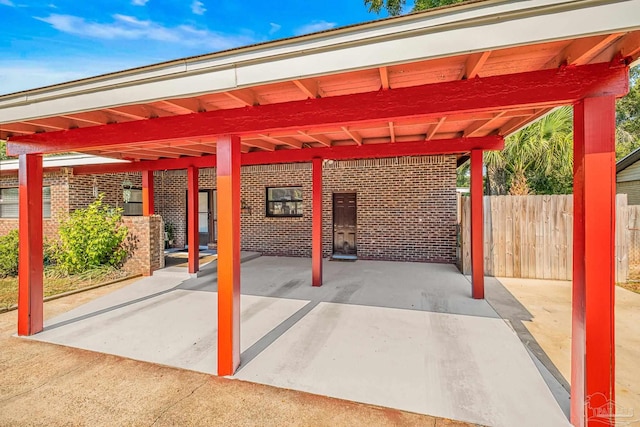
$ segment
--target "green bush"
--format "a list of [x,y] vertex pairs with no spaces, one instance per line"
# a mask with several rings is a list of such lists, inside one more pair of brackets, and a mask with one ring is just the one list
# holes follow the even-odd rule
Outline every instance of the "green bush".
[[121,225],[122,209],[115,209],[103,203],[103,193],[86,208],[74,211],[59,227],[60,243],[56,255],[57,268],[69,274],[80,273],[103,265],[120,266],[129,254],[124,244],[128,234],[128,229]]
[[18,274],[18,230],[12,230],[7,235],[0,237],[0,277],[15,276]]

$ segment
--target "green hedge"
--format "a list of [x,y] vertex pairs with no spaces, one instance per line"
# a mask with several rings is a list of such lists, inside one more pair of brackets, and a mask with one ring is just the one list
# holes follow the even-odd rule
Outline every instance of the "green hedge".
[[12,230],[6,235],[0,237],[0,277],[15,276],[18,274],[18,230]]

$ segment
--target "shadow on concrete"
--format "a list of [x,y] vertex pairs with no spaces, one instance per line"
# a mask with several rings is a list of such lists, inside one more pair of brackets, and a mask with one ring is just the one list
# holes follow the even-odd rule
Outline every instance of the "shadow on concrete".
[[549,371],[563,387],[568,393],[570,390],[570,386],[558,369],[544,351],[532,334],[528,330],[523,322],[529,322],[533,321],[533,316],[507,289],[501,284],[499,280],[492,277],[486,277],[487,299],[489,303],[502,318],[508,321],[522,342]]
[[[467,279],[453,265],[443,264],[431,264],[373,261],[358,261],[354,263],[324,262],[324,284],[320,287],[311,287],[311,260],[304,258],[261,257],[248,264],[242,270],[242,294],[247,295],[305,300],[312,301],[370,306],[493,318],[500,318],[494,309],[485,301],[470,298],[471,286]],[[208,292],[217,292],[217,281],[199,277],[184,281],[177,289]]]
[[[487,301],[500,316],[509,323],[525,347],[529,352],[537,367],[552,392],[558,403],[568,416],[569,404],[568,397],[566,393],[570,393],[570,385],[553,362],[542,348],[536,339],[528,330],[524,322],[533,322],[533,316],[507,288],[503,286],[498,279],[491,277],[486,277],[485,281]],[[557,389],[557,385],[561,386],[565,393]],[[553,377],[553,379],[549,379],[549,375]]]
[[[176,285],[167,289],[157,292],[149,294],[98,310],[86,314],[45,326],[44,331],[48,331],[104,314],[166,295],[178,289],[182,289],[183,284],[195,281],[202,282],[202,286],[211,284],[203,280],[198,280],[201,276],[214,275],[217,271],[217,261],[214,260],[202,266],[199,271],[196,278],[187,279],[180,282]],[[185,269],[169,266],[154,273],[154,275],[169,275],[174,274],[178,277],[184,277]],[[261,256],[261,254],[253,252],[243,252],[241,255],[241,263],[252,260]],[[217,288],[217,277],[215,277],[213,282]]]
[[[239,371],[321,303],[336,303],[481,317],[499,319],[498,313],[484,300],[475,300],[470,297],[471,284],[453,265],[370,261],[359,261],[354,263],[324,262],[324,286],[314,288],[311,283],[310,259],[296,258],[263,257],[253,261],[242,269],[242,294],[262,297],[296,299],[310,302],[274,328],[241,354],[241,364]],[[199,277],[182,282],[176,289],[206,292],[217,292],[217,280]]]

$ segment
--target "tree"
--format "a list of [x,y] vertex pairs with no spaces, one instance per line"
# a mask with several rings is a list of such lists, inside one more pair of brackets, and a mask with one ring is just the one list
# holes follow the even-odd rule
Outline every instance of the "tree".
[[640,147],[640,65],[630,69],[630,89],[628,94],[624,97],[618,100],[616,107],[616,157],[618,160],[636,149]]
[[511,194],[524,195],[532,193],[541,194],[564,194],[572,192],[573,154],[572,121],[572,108],[567,106],[558,109],[506,139],[504,151],[487,152],[484,158],[487,168],[486,193],[491,194]]
[[[371,12],[380,13],[383,9],[387,11],[389,15],[394,16],[400,15],[403,11],[406,5],[406,0],[364,0],[365,6],[369,6],[369,11]],[[465,0],[416,0],[412,12],[432,8],[459,3],[461,3]]]
[[[527,194],[531,192],[539,194],[564,194],[571,193],[573,189],[573,152],[572,111],[571,107],[562,107],[505,140],[505,149],[501,152],[486,152],[484,158],[487,169],[486,194]],[[640,147],[640,66],[630,69],[630,90],[628,95],[617,101],[616,108],[616,159],[618,160]],[[406,0],[364,0],[365,6],[369,6],[369,11],[379,13],[384,9],[392,16],[402,14],[406,6]],[[412,11],[416,11],[463,2],[465,0],[415,0]],[[458,171],[458,185],[462,186],[467,182],[468,166],[463,166]]]
[[0,160],[4,160],[9,158],[8,157],[6,154],[6,143],[4,140],[0,140]]

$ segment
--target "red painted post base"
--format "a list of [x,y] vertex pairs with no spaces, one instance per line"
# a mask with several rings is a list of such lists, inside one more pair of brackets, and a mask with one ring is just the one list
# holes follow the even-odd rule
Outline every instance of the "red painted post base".
[[43,330],[43,229],[42,190],[43,174],[42,157],[38,155],[19,155],[19,262],[18,285],[18,335],[33,335]]
[[323,161],[321,158],[314,158],[312,162],[313,171],[312,172],[312,236],[312,286],[322,286],[322,195],[322,183]]
[[571,422],[575,426],[599,427],[605,425],[615,425],[615,342],[614,338],[615,246],[616,169],[615,162],[615,96],[605,96],[596,98],[587,98],[574,105],[574,234],[572,324]]
[[188,270],[190,274],[196,274],[199,270],[199,222],[198,217],[199,185],[198,181],[199,169],[192,166],[188,168],[188,174],[187,178],[188,182],[188,191],[187,195],[188,199],[188,221]]
[[142,192],[143,216],[147,216],[154,215],[154,174],[153,170],[142,171]]
[[240,363],[240,194],[241,190],[240,171],[241,140],[236,136],[227,136],[217,139],[217,190],[218,212],[218,242],[217,246],[218,254],[218,376],[233,375]]
[[484,242],[483,219],[483,150],[471,150],[471,166],[470,170],[471,176],[471,251],[472,273],[472,297],[475,299],[484,299],[484,252],[483,248]]

